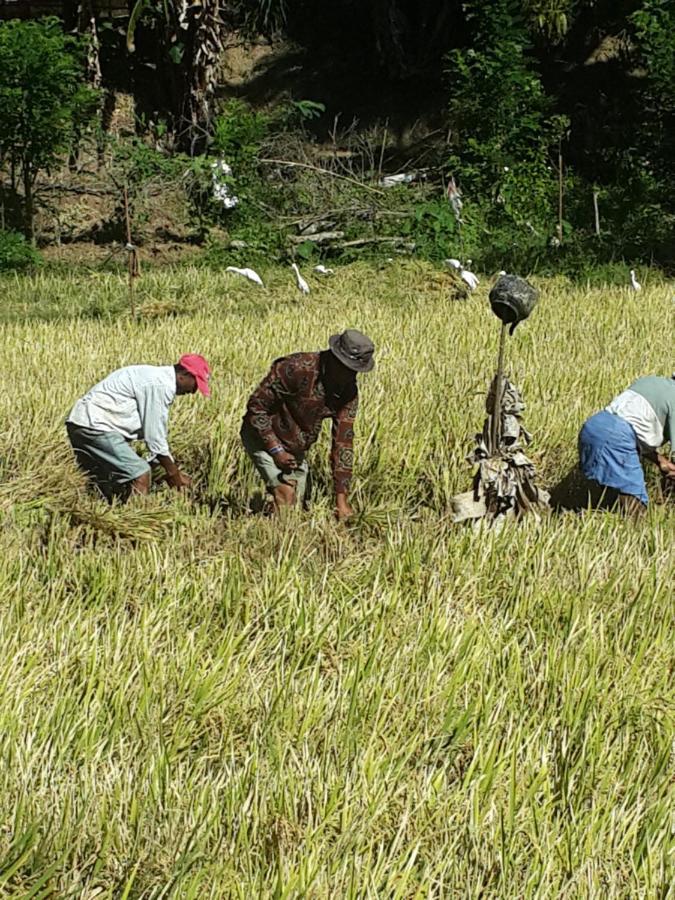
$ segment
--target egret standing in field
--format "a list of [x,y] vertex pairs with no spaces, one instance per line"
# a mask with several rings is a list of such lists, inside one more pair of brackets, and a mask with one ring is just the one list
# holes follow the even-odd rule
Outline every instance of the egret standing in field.
[[322,264],[317,264],[313,269],[314,272],[325,276],[329,276],[334,274],[334,270],[332,268],[328,268]]
[[307,295],[311,292],[308,284],[301,274],[297,265],[294,261],[291,266],[295,274],[297,286],[298,288],[303,294]]
[[232,266],[226,267],[226,271],[241,276],[263,288],[264,286],[263,281],[256,271],[249,268],[240,268]]
[[477,276],[473,273],[464,268],[459,260],[452,258],[444,260],[445,264],[457,270],[461,278],[467,285],[472,292],[474,290],[480,282]]
[[634,292],[641,292],[642,288],[641,284],[637,280],[635,270],[631,269],[630,271],[631,287]]

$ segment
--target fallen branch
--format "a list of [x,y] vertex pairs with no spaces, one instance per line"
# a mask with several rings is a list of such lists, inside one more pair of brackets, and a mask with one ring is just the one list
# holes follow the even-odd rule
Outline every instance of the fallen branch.
[[309,241],[317,244],[321,244],[340,239],[344,237],[344,231],[327,231],[313,234],[297,235],[293,235],[289,236],[289,241],[295,244],[301,244]]
[[336,173],[326,169],[306,163],[284,160],[264,158],[259,160],[260,163],[302,168],[335,178],[347,181],[364,189],[382,196],[384,196],[384,192],[365,183],[356,179]]
[[357,151],[345,150],[327,148],[325,149],[313,150],[313,155],[318,158],[330,159],[345,158],[353,158],[360,155]]
[[410,218],[410,211],[402,212],[393,211],[385,210],[376,210],[373,214],[373,219],[384,218],[388,218],[399,219],[401,220]]
[[[410,219],[410,211],[400,211],[382,210],[371,207],[346,207],[329,209],[319,214],[309,217],[305,216],[301,218],[285,216],[279,218],[286,224],[297,227],[301,231],[312,226],[316,223],[327,222],[328,220],[363,219],[370,221],[387,218],[401,220]],[[336,221],[329,221],[329,228],[335,225]]]
[[408,243],[412,245],[412,244],[405,236],[395,236],[391,237],[380,237],[362,238],[345,242],[340,246],[345,248],[350,247],[354,247],[377,243],[404,244]]
[[37,194],[58,192],[61,193],[70,193],[80,195],[103,196],[116,196],[116,192],[112,190],[104,189],[87,188],[77,187],[71,187],[63,185],[54,184],[50,185],[40,185]]

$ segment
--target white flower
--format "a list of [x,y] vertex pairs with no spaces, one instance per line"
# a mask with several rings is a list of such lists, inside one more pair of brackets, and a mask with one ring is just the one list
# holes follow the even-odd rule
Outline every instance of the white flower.
[[222,159],[214,161],[211,165],[213,198],[221,202],[225,209],[231,209],[238,205],[239,199],[231,193],[231,187],[226,179],[232,175],[232,168]]

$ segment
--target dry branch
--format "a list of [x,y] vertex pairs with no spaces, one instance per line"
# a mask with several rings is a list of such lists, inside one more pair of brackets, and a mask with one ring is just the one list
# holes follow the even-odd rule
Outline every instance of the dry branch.
[[260,163],[307,169],[316,172],[320,174],[347,181],[364,189],[377,194],[384,196],[384,192],[365,183],[356,179],[336,173],[320,167],[305,163],[286,160],[264,158],[259,160]]
[[385,237],[378,237],[362,238],[349,241],[342,243],[340,246],[345,248],[362,246],[370,244],[382,243],[399,244],[413,244],[405,236],[387,236]]
[[340,239],[344,237],[344,231],[326,231],[313,234],[305,234],[289,236],[289,241],[295,244],[301,244],[309,241],[317,244],[321,244]]

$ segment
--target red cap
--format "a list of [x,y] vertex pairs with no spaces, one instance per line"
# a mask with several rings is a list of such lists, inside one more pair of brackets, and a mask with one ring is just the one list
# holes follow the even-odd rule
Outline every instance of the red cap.
[[178,364],[184,369],[195,377],[198,390],[206,397],[210,397],[210,390],[208,382],[211,374],[209,365],[203,356],[196,354],[185,354],[178,359]]

